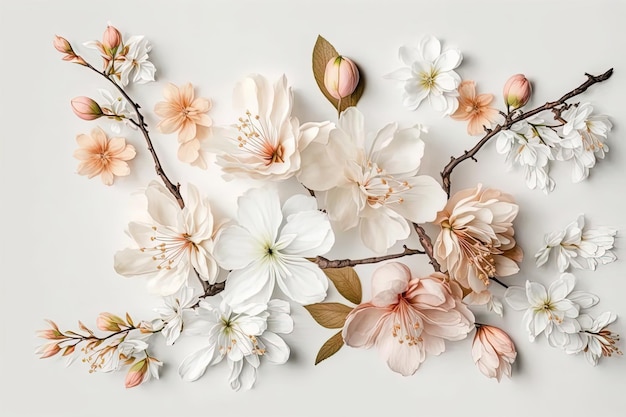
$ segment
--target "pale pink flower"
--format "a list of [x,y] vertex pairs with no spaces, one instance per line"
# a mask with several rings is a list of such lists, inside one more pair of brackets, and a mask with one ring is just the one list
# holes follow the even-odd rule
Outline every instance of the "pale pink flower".
[[457,281],[463,288],[471,290],[476,293],[483,293],[480,297],[474,297],[474,303],[479,304],[487,303],[492,299],[488,289],[491,277],[499,277],[513,275],[519,271],[518,263],[522,261],[523,253],[514,240],[513,222],[518,212],[518,207],[511,196],[495,189],[484,188],[480,184],[475,188],[465,189],[454,194],[443,210],[439,212],[435,222],[441,226],[441,231],[434,244],[434,255],[444,272],[448,272],[451,279]]
[[211,127],[212,123],[210,117],[206,114],[211,107],[211,102],[205,98],[196,98],[192,84],[188,83],[180,87],[170,83],[164,90],[164,96],[166,101],[160,102],[155,105],[155,113],[163,119],[156,126],[164,133],[172,133],[178,130],[178,139],[180,143],[185,143],[197,138],[197,126]]
[[532,90],[531,85],[527,78],[522,74],[515,74],[508,79],[503,88],[503,96],[508,109],[512,108],[515,109],[522,107],[529,101]]
[[444,340],[457,341],[465,338],[474,326],[474,315],[461,301],[462,291],[456,283],[447,281],[444,274],[435,273],[423,278],[414,278],[407,266],[401,263],[391,262],[377,269],[372,275],[372,300],[358,306],[348,314],[342,335],[346,344],[353,347],[368,348],[376,345],[381,356],[392,370],[406,376],[414,374],[427,355],[438,355],[445,350]]
[[76,139],[79,147],[74,153],[74,157],[80,160],[77,172],[81,175],[87,175],[89,179],[100,174],[103,184],[112,186],[115,176],[126,176],[130,174],[130,170],[127,161],[131,160],[136,156],[135,148],[131,145],[126,143],[124,138],[118,137],[109,139],[101,128],[97,127],[91,131],[91,135],[83,134],[78,135]]
[[459,98],[458,96],[459,105],[456,111],[451,116],[454,120],[468,121],[467,132],[471,135],[480,135],[485,133],[485,127],[489,128],[496,120],[498,116],[498,110],[489,105],[495,97],[491,94],[476,94],[475,81],[462,81],[458,88]]
[[515,361],[517,353],[514,344],[508,335],[503,331],[496,327],[483,325],[477,328],[472,347],[472,356],[481,373],[490,378],[496,378],[499,382],[503,374],[510,378],[511,376],[511,364]]
[[355,63],[351,60],[345,57],[337,56],[330,59],[325,68],[324,83],[326,89],[330,95],[336,99],[340,99],[348,96],[354,92],[359,83],[360,77],[358,69]]

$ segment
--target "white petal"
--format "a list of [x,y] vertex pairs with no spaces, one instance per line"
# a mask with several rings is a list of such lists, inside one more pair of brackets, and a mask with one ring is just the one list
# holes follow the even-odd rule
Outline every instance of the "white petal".
[[338,185],[343,179],[343,175],[337,175],[337,172],[343,170],[343,164],[337,165],[335,158],[331,158],[328,154],[329,148],[327,144],[313,142],[301,154],[301,169],[298,175],[298,180],[310,189],[318,191],[325,191]]
[[278,233],[278,229],[282,221],[282,215],[279,197],[275,190],[257,188],[249,190],[239,197],[238,202],[238,221],[241,226],[248,230],[253,237],[264,243],[275,242]]
[[440,71],[445,72],[450,71],[458,67],[462,60],[462,55],[460,51],[455,49],[451,49],[444,52],[435,60],[434,64]]
[[275,364],[284,364],[288,359],[290,355],[290,349],[288,345],[284,341],[284,340],[274,333],[267,331],[260,338],[265,346],[266,351],[264,357],[269,361]]
[[368,207],[364,211],[365,217],[362,217],[359,226],[360,235],[363,242],[368,248],[377,253],[384,253],[387,249],[400,240],[406,239],[410,233],[410,229],[408,223],[402,216],[383,206],[376,209]]
[[588,293],[581,291],[574,291],[569,295],[568,299],[580,306],[580,308],[586,309],[595,306],[599,301],[599,297],[593,294]]
[[[413,73],[410,68],[404,67],[399,69],[385,75],[384,74],[384,78],[389,79],[391,79],[401,81],[405,81],[410,79],[413,77]],[[406,64],[410,66],[412,64]]]
[[403,46],[399,48],[399,57],[402,62],[407,66],[411,66],[412,63],[421,59],[419,51],[416,48],[408,46]]
[[365,137],[364,126],[364,118],[361,112],[356,107],[352,106],[342,112],[337,126],[351,137],[353,143],[358,147],[363,147]]
[[441,51],[441,46],[439,40],[430,35],[426,36],[420,40],[418,48],[424,60],[432,62],[440,55]]
[[222,293],[223,300],[230,305],[236,305],[248,303],[267,303],[271,296],[274,286],[274,278],[270,276],[269,268],[266,262],[257,262],[246,268],[238,270],[233,270],[228,276],[225,289]]
[[354,227],[358,224],[359,206],[359,199],[360,189],[355,185],[349,185],[351,186],[333,188],[326,193],[326,203],[328,214],[331,220],[336,223],[340,230],[347,230]]
[[330,250],[334,243],[334,234],[331,228],[330,223],[326,214],[316,210],[314,211],[304,211],[290,216],[286,225],[282,229],[281,234],[293,234],[296,236],[281,252],[291,255],[296,255],[302,257],[313,257],[324,254]]
[[171,226],[175,226],[179,224],[179,220],[182,216],[182,212],[178,204],[171,195],[167,189],[155,181],[152,181],[146,190],[146,195],[148,202],[148,211],[151,217],[157,222],[162,225]]
[[379,167],[391,174],[415,174],[419,168],[422,157],[424,153],[424,142],[420,138],[421,130],[418,128],[410,128],[398,131],[393,135],[393,139],[383,148],[372,154],[372,159],[377,163]]
[[214,360],[215,345],[211,345],[208,347],[200,350],[188,356],[180,365],[178,371],[182,379],[186,381],[194,381],[201,377],[204,373],[209,364]]
[[251,235],[250,231],[238,225],[234,225],[225,229],[218,235],[213,252],[215,258],[222,268],[229,270],[244,268],[253,262],[260,260],[264,256],[265,250],[263,242],[259,241],[257,237]]
[[526,294],[528,301],[531,306],[540,306],[544,305],[546,300],[548,299],[548,295],[544,286],[539,283],[528,281],[526,281]]
[[117,273],[124,276],[133,276],[153,273],[157,273],[156,265],[152,258],[152,256],[137,249],[128,248],[115,253],[114,258],[114,268]]
[[278,276],[276,280],[283,293],[296,302],[305,305],[322,301],[326,296],[328,285],[328,278],[316,264],[305,260],[297,259],[285,259],[285,263],[290,274],[287,276]]
[[510,286],[506,291],[504,297],[507,303],[512,308],[519,311],[528,309],[529,303],[526,295],[526,291],[523,287],[515,286]]
[[406,180],[411,187],[408,191],[402,193],[403,202],[389,206],[392,210],[415,223],[420,223],[433,221],[436,217],[438,212],[443,209],[447,200],[447,196],[440,185],[434,178],[425,175],[412,178]]
[[288,221],[291,215],[306,211],[317,211],[318,209],[317,202],[316,198],[306,195],[300,194],[296,194],[288,199],[283,205],[282,210],[283,218]]
[[549,296],[552,301],[556,301],[561,300],[566,298],[568,294],[572,291],[575,285],[576,280],[573,274],[566,273],[561,275],[560,279],[559,279],[551,284],[548,290]]

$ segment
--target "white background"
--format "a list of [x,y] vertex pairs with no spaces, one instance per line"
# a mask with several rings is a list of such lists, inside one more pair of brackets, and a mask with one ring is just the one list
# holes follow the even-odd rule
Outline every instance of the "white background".
[[[134,213],[131,194],[156,177],[139,133],[125,132],[139,152],[132,164],[133,174],[110,187],[76,174],[77,161],[72,157],[77,133],[86,133],[96,125],[74,117],[68,102],[77,95],[97,96],[96,88],[109,87],[87,69],[63,62],[52,46],[53,34],[63,35],[83,52],[82,41],[99,39],[109,20],[126,35],[143,34],[152,41],[158,82],[132,88],[131,93],[143,107],[166,171],[176,181],[197,183],[210,197],[218,215],[232,215],[237,195],[252,185],[244,182],[224,183],[215,167],[206,172],[177,162],[175,137],[156,133],[153,109],[166,82],[193,82],[199,95],[213,99],[210,116],[220,125],[232,122],[231,91],[235,81],[254,71],[275,78],[285,72],[295,92],[295,115],[303,121],[335,120],[335,113],[318,90],[311,72],[311,51],[318,33],[324,35],[339,51],[358,62],[368,82],[360,105],[370,131],[396,120],[404,128],[420,121],[430,127],[422,171],[435,177],[450,157],[470,148],[476,140],[465,133],[465,124],[440,117],[425,105],[414,113],[403,108],[397,85],[381,77],[400,66],[396,50],[430,33],[464,53],[460,76],[477,81],[479,92],[493,92],[501,109],[501,85],[514,73],[524,72],[534,84],[533,106],[555,99],[585,80],[584,72],[598,74],[613,66],[614,77],[584,94],[599,112],[609,114],[615,126],[608,142],[611,150],[585,183],[571,184],[568,164],[554,165],[553,174],[558,186],[550,196],[526,188],[520,171],[509,172],[491,142],[478,155],[479,163],[465,162],[453,173],[453,191],[480,183],[512,193],[521,207],[515,230],[526,255],[521,273],[504,281],[521,285],[527,278],[549,284],[559,275],[553,265],[537,270],[532,259],[546,232],[559,229],[584,212],[590,225],[617,227],[616,253],[621,260],[593,271],[576,272],[579,288],[599,295],[601,301],[594,314],[609,309],[621,316],[612,329],[625,335],[626,302],[624,201],[626,152],[624,145],[626,70],[625,4],[615,1],[327,1],[213,1],[107,1],[101,2],[20,0],[0,5],[0,34],[2,54],[0,98],[1,144],[1,309],[3,323],[0,356],[0,413],[4,416],[95,416],[136,414],[150,416],[290,416],[407,414],[434,417],[458,415],[624,415],[625,357],[613,357],[592,368],[582,356],[570,356],[549,347],[544,337],[531,344],[522,328],[521,313],[507,309],[504,319],[476,310],[478,320],[502,326],[515,340],[519,353],[512,380],[491,381],[478,372],[470,356],[471,339],[448,345],[444,355],[428,358],[414,377],[403,377],[390,371],[374,351],[344,348],[333,358],[313,367],[316,351],[333,332],[317,325],[302,307],[292,306],[296,330],[285,338],[292,348],[291,360],[284,366],[262,365],[256,387],[248,392],[232,392],[227,383],[227,366],[213,367],[196,383],[183,383],[175,372],[179,362],[197,346],[197,340],[184,339],[170,349],[158,337],[154,353],[165,362],[161,379],[129,391],[123,387],[124,373],[90,374],[80,361],[66,369],[62,358],[39,360],[33,353],[39,342],[34,333],[45,326],[44,318],[55,320],[63,329],[74,329],[78,319],[93,327],[98,312],[128,313],[139,319],[151,319],[160,300],[146,293],[144,280],[122,278],[113,271],[112,253],[130,243],[123,230]],[[353,238],[340,238],[331,256],[369,256]],[[367,300],[371,267],[359,268]],[[420,274],[431,272],[423,259],[408,260]],[[283,195],[300,191],[294,182],[282,189]],[[407,244],[417,247],[414,235]]]

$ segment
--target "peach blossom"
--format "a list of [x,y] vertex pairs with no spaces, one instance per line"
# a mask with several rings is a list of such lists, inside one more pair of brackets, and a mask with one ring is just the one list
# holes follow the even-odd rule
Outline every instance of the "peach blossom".
[[482,94],[476,95],[475,81],[462,81],[458,88],[459,98],[458,96],[459,105],[456,112],[451,115],[454,120],[468,121],[467,132],[471,135],[482,135],[485,131],[485,127],[490,128],[499,115],[498,110],[488,105],[493,101],[494,96],[491,94]]
[[120,325],[125,326],[126,324],[123,319],[117,316],[110,313],[100,313],[96,321],[97,328],[103,331],[111,331],[115,332],[121,330]]
[[346,344],[353,347],[368,348],[376,345],[381,356],[392,370],[406,376],[414,374],[427,355],[438,355],[445,350],[444,340],[455,341],[464,339],[475,323],[473,313],[461,301],[462,291],[456,283],[446,281],[446,275],[437,272],[423,278],[415,278],[407,266],[397,262],[392,262],[378,268],[372,275],[372,300],[361,304],[348,314],[342,334]]
[[326,65],[324,77],[324,85],[329,94],[336,99],[338,99],[346,97],[353,93],[358,85],[360,77],[358,69],[355,63],[351,60],[342,56],[332,57]]
[[524,106],[529,100],[532,92],[531,85],[527,78],[522,74],[515,74],[508,79],[503,89],[503,95],[508,108],[516,109]]
[[514,344],[508,335],[502,330],[494,326],[482,325],[477,328],[472,347],[472,356],[481,373],[490,378],[496,378],[499,382],[503,374],[510,378],[511,376],[511,364],[515,361],[517,353]]
[[519,271],[518,263],[522,261],[523,255],[514,238],[513,222],[518,212],[518,206],[514,202],[513,197],[496,189],[484,188],[480,184],[475,188],[465,189],[454,194],[442,211],[438,213],[435,223],[441,225],[441,231],[434,244],[434,257],[440,263],[442,271],[449,273],[450,279],[455,280],[465,289],[482,294],[474,299],[474,303],[480,304],[487,303],[491,298],[490,292],[486,292],[490,283],[490,278],[513,275]]
[[77,63],[83,65],[87,65],[83,58],[75,54],[72,48],[70,43],[64,38],[56,35],[53,41],[53,45],[56,50],[64,54],[63,60],[72,62]]
[[132,160],[136,156],[135,148],[131,145],[126,143],[125,139],[119,137],[108,139],[104,131],[101,128],[97,127],[91,131],[91,135],[82,134],[78,135],[76,139],[79,147],[74,153],[74,157],[80,160],[78,168],[78,174],[83,175],[87,175],[89,179],[100,174],[103,184],[112,186],[115,176],[125,176],[130,174],[130,169],[126,161]]
[[205,98],[195,98],[194,91],[192,84],[188,83],[180,87],[170,83],[164,90],[165,101],[157,103],[155,107],[155,113],[163,119],[156,126],[164,133],[172,133],[178,130],[178,139],[181,144],[192,140],[197,137],[197,126],[211,127],[212,121],[207,113],[211,107],[211,102]]
[[118,29],[113,26],[108,25],[103,35],[103,39],[102,43],[105,48],[112,50],[118,47],[122,43],[122,38],[121,34]]
[[125,388],[132,388],[141,384],[144,380],[148,371],[148,364],[146,359],[136,362],[130,369],[126,376],[125,381]]

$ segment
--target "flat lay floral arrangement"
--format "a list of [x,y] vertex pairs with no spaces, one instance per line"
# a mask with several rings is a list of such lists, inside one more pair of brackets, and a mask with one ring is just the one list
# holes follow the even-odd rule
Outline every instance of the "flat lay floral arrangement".
[[[204,347],[174,364],[182,380],[193,382],[218,363],[226,362],[225,378],[234,390],[253,387],[262,363],[288,364],[291,350],[282,336],[299,324],[291,318],[291,310],[305,308],[315,322],[336,332],[329,340],[319,340],[320,350],[310,364],[328,360],[342,347],[374,349],[393,372],[410,377],[427,358],[444,353],[447,344],[472,337],[471,356],[480,372],[490,378],[511,377],[518,351],[505,329],[475,319],[474,311],[517,315],[531,342],[543,335],[547,345],[594,364],[621,353],[618,336],[609,327],[618,317],[609,311],[597,314],[598,295],[576,290],[575,269],[593,270],[617,259],[612,249],[617,231],[609,227],[588,228],[584,214],[545,233],[543,248],[520,248],[515,239],[515,220],[520,210],[512,194],[481,184],[457,191],[453,186],[454,168],[469,160],[479,170],[479,152],[488,141],[524,179],[529,188],[548,194],[557,186],[549,171],[552,164],[568,164],[573,182],[584,181],[607,152],[611,120],[581,99],[587,89],[610,79],[612,69],[597,75],[585,74],[578,86],[563,86],[564,94],[533,106],[531,82],[524,74],[514,74],[503,84],[502,97],[478,92],[478,82],[461,79],[462,52],[424,34],[416,45],[399,47],[399,69],[369,83],[384,83],[417,117],[412,127],[390,123],[373,132],[365,131],[365,115],[357,108],[360,97],[367,92],[360,67],[319,35],[312,49],[312,73],[322,94],[315,98],[324,106],[326,98],[338,113],[335,121],[302,121],[291,115],[294,97],[286,76],[273,80],[253,73],[234,85],[232,120],[213,121],[210,98],[197,97],[193,84],[176,85],[163,80],[163,101],[147,104],[133,96],[146,83],[155,81],[156,67],[150,62],[151,44],[144,36],[126,36],[109,24],[101,40],[84,43],[91,60],[60,35],[52,43],[65,60],[91,72],[108,86],[92,97],[80,96],[70,101],[73,112],[82,120],[105,123],[76,136],[77,173],[113,187],[118,177],[131,175],[135,157],[152,159],[156,178],[144,187],[145,213],[127,225],[128,246],[111,255],[116,273],[145,280],[149,292],[163,297],[152,317],[134,318],[128,313],[102,312],[92,326],[78,320],[78,329],[64,330],[51,320],[37,335],[45,340],[36,353],[42,358],[65,356],[68,364],[79,358],[91,372],[125,371],[125,386],[130,388],[158,378],[163,364],[153,353],[155,343],[173,346],[179,338],[197,338]],[[450,159],[437,178],[419,172],[429,130],[418,109],[427,105],[454,123],[465,123],[475,146]],[[189,164],[200,170],[219,165],[224,182],[250,178],[256,184],[238,198],[236,211],[227,218],[214,218],[210,183],[194,184],[167,176],[167,166],[177,163]],[[340,235],[356,229],[354,244],[375,254],[361,259],[333,259],[328,256]],[[554,261],[560,273],[541,282],[527,280],[519,266],[525,256],[534,256],[537,268]],[[177,135],[178,156],[158,154],[150,132]],[[284,200],[266,183],[301,183],[301,192]],[[404,257],[427,257],[430,269],[415,270],[403,263]],[[326,302],[329,286],[334,286],[345,302]],[[421,246],[392,250],[416,234]],[[357,266],[377,264],[370,276],[359,275]],[[143,117],[151,111],[160,121],[149,127]]]

